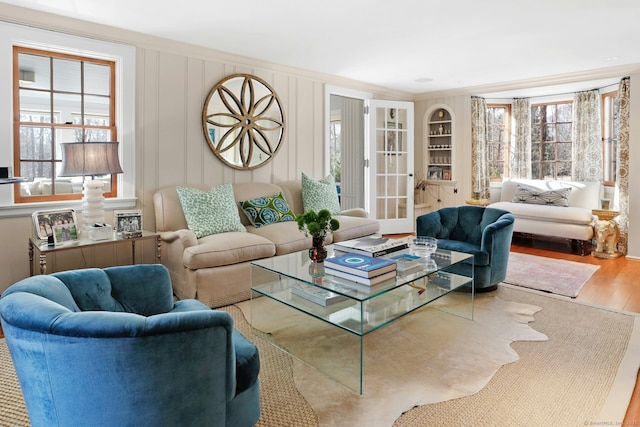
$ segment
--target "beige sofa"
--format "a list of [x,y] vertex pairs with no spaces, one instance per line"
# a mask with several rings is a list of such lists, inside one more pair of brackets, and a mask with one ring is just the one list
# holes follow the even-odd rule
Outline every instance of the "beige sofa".
[[[285,254],[311,248],[311,239],[299,231],[295,221],[282,222],[259,228],[254,227],[238,205],[239,217],[248,232],[227,232],[206,236],[198,239],[188,227],[175,185],[160,190],[154,194],[156,230],[160,235],[162,243],[162,263],[169,269],[176,297],[180,299],[197,298],[211,307],[218,307],[245,300],[250,297],[251,275],[250,261]],[[282,192],[294,214],[303,213],[301,181],[289,181],[278,184],[252,182],[232,185],[236,202],[267,196]],[[340,222],[340,229],[328,236],[327,243],[346,240],[373,234],[379,231],[379,221],[367,217],[367,213],[362,209],[352,209],[335,216]],[[206,191],[212,186],[199,184],[186,186]]]

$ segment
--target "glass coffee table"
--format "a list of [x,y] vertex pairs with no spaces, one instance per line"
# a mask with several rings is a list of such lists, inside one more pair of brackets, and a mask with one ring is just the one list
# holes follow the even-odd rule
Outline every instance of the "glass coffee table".
[[[427,261],[423,260],[413,268],[397,273],[396,277],[372,286],[363,285],[325,273],[323,264],[311,263],[307,250],[252,262],[251,313],[250,323],[254,334],[268,341],[359,394],[363,393],[364,351],[364,338],[375,340],[375,331],[393,324],[397,320],[455,291],[464,292],[469,296],[469,303],[455,314],[473,320],[474,293],[473,286],[473,255],[439,249]],[[333,252],[332,246],[327,246],[330,257]],[[386,257],[403,253],[396,252]],[[437,305],[443,309],[447,305]]]

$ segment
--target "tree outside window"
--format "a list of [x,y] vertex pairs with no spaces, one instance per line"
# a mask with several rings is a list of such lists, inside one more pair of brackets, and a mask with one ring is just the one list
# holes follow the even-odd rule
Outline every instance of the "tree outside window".
[[547,179],[570,180],[572,168],[572,102],[562,102],[558,103],[531,105],[532,178],[537,179]]
[[510,128],[511,116],[511,105],[507,104],[489,104],[487,107],[487,150],[489,174],[492,181],[500,181],[504,178],[509,176],[509,156],[511,132]]

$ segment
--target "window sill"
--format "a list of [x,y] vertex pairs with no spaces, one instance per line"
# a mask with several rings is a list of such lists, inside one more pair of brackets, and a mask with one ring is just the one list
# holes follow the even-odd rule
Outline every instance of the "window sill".
[[[75,200],[73,201],[49,202],[16,204],[0,206],[0,218],[27,216],[31,216],[34,211],[50,210],[68,208],[74,209],[81,214],[82,210],[82,200]],[[132,198],[115,198],[105,199],[104,205],[105,210],[122,209],[128,209],[135,208],[137,199],[134,197]]]

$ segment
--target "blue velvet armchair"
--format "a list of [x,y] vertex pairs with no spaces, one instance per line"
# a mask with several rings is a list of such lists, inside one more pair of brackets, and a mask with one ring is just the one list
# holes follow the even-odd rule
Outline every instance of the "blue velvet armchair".
[[[479,206],[461,206],[444,208],[417,217],[416,232],[417,236],[428,236],[438,238],[438,248],[473,254],[474,268],[474,290],[479,291],[491,291],[496,289],[498,284],[506,277],[507,268],[514,224],[514,216],[507,211]],[[470,263],[456,266],[451,271],[469,275],[471,268]]]
[[234,329],[232,317],[226,312],[212,310],[197,300],[174,301],[168,270],[164,266],[152,264],[95,269],[76,270],[27,278],[9,287],[0,298],[0,314],[2,325],[33,426],[253,426],[260,416],[259,385],[258,377],[260,362],[257,348]]

